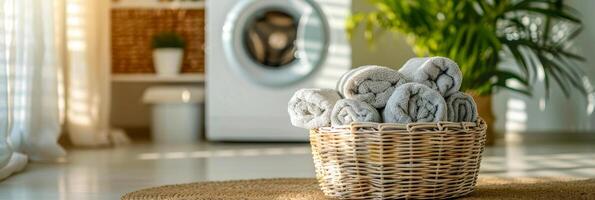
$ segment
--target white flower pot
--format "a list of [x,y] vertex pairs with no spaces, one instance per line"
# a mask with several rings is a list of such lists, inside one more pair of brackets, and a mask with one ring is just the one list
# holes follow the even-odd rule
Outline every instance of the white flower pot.
[[154,65],[157,75],[162,76],[174,76],[179,74],[181,70],[182,64],[183,54],[184,52],[182,48],[158,48],[153,50],[153,59]]

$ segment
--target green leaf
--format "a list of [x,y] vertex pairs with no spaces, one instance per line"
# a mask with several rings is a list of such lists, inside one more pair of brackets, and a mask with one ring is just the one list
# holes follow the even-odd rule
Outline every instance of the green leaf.
[[529,69],[528,65],[523,54],[520,51],[519,46],[513,45],[508,45],[507,47],[513,56],[516,62],[522,69],[524,73],[527,78],[527,80],[531,80],[531,73]]
[[350,15],[346,21],[345,26],[347,33],[348,38],[351,39],[353,38],[353,35],[358,26],[366,19],[366,15],[363,13],[355,13],[351,15]]
[[528,81],[524,78],[512,72],[501,70],[497,70],[495,73],[495,74],[498,79],[498,81],[505,81],[509,79],[513,79],[518,81],[524,85],[524,86],[528,86],[529,85]]
[[[567,49],[569,42],[582,31],[582,23],[576,11],[559,0],[462,0],[458,1],[440,0],[371,0],[375,10],[362,13],[354,13],[346,25],[347,32],[353,33],[357,26],[364,24],[364,35],[351,35],[350,37],[365,37],[370,43],[387,31],[400,33],[406,35],[416,54],[427,56],[448,56],[459,64],[464,77],[462,85],[462,90],[471,90],[484,94],[494,92],[496,88],[508,89],[529,95],[538,73],[542,69],[544,73],[544,88],[548,97],[550,93],[550,80],[559,85],[567,97],[571,90],[585,90],[581,83],[581,67],[573,63],[584,61],[583,57]],[[502,71],[497,68],[503,48],[508,50],[506,55],[515,62],[519,72]],[[568,32],[567,36],[558,40],[552,40],[553,23],[565,23],[577,29]],[[535,23],[523,24],[523,16],[539,17],[545,21],[536,31],[531,26]],[[506,85],[506,80],[516,80],[526,88],[512,88]],[[504,34],[513,34],[517,35],[509,40]]]
[[183,37],[177,33],[173,32],[162,32],[153,36],[152,47],[155,48],[184,48],[185,46],[185,42]]
[[581,20],[576,17],[564,12],[560,11],[543,8],[529,7],[531,8],[527,8],[519,9],[520,10],[531,12],[539,13],[545,15],[543,16],[562,18],[577,23],[581,23]]
[[505,89],[513,91],[527,96],[532,96],[532,95],[531,91],[527,90],[521,89],[510,87],[507,85],[506,84],[497,82],[497,83],[492,84],[492,87],[498,87],[505,88]]

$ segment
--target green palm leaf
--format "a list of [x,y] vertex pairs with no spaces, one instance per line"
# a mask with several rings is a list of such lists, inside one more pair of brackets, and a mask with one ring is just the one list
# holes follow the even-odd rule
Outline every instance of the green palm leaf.
[[[543,81],[546,92],[549,97],[550,79],[558,85],[567,97],[573,89],[585,94],[585,89],[581,81],[582,69],[575,63],[585,59],[565,48],[582,30],[582,23],[575,9],[568,6],[561,0],[461,0],[457,1],[441,0],[370,0],[377,10],[370,12],[353,14],[346,25],[351,37],[358,25],[366,26],[365,37],[371,42],[384,31],[399,32],[408,36],[416,54],[420,56],[446,56],[458,62],[464,77],[461,89],[485,95],[494,92],[498,87],[529,95],[539,71],[544,71]],[[516,63],[520,73],[500,70],[498,66],[502,60],[502,53]],[[559,25],[566,25],[571,27],[562,38],[552,38],[554,27]],[[514,80],[521,84],[523,88],[512,87],[506,84],[508,80]]]

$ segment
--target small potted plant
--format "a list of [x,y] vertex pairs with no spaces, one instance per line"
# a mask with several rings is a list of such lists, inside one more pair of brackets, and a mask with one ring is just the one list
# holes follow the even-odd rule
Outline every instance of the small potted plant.
[[183,56],[184,52],[185,42],[183,38],[179,34],[172,32],[163,32],[154,36],[152,44],[153,48],[153,59],[154,65],[157,75],[162,75],[169,76],[178,75],[181,69]]

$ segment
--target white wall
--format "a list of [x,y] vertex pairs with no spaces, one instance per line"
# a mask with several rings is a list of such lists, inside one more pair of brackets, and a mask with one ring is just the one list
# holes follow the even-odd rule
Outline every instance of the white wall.
[[[534,87],[533,96],[532,98],[506,91],[499,92],[494,97],[494,110],[499,119],[496,124],[496,128],[501,131],[505,130],[532,133],[557,132],[562,132],[595,133],[595,117],[592,113],[593,109],[589,107],[589,102],[593,103],[593,95],[590,100],[577,92],[572,92],[570,97],[566,98],[559,87],[555,84],[551,84],[549,101],[545,96],[543,86],[543,82],[539,81]],[[592,10],[595,6],[595,1],[579,0],[574,0],[566,2],[571,6],[577,9],[581,14],[581,18],[584,24],[584,30],[574,43],[574,49],[588,60],[583,63],[579,63],[585,68],[585,76],[591,84],[595,78],[595,58],[593,57],[595,50],[595,14]],[[517,68],[503,63],[500,67],[507,68]],[[524,110],[519,108],[524,106],[518,106],[524,102],[525,103]],[[517,99],[522,101],[514,101]]]
[[[577,92],[574,92],[572,98],[566,98],[559,87],[554,84],[550,84],[550,97],[546,98],[542,80],[537,82],[534,86],[533,95],[534,96],[530,97],[506,90],[501,90],[493,96],[493,110],[497,119],[495,127],[498,132],[503,132],[507,131],[512,132],[543,133],[545,132],[576,131],[579,123],[576,119],[580,117],[577,111],[577,104],[580,100]],[[500,67],[506,69],[518,69],[515,65],[508,60],[500,64]]]
[[[584,25],[583,33],[577,38],[577,48],[581,49],[583,56],[588,60],[584,64],[586,75],[589,77],[591,84],[595,83],[595,12],[592,11],[595,7],[595,1],[587,0],[573,0],[568,2],[582,14],[582,18]],[[586,132],[595,133],[595,114],[592,113],[595,106],[595,92],[590,92],[589,101],[584,101],[576,108],[579,118],[577,126],[577,129],[582,132]]]
[[[397,68],[401,66],[410,58],[414,56],[412,49],[407,44],[403,36],[398,34],[387,33],[377,39],[372,46],[363,37],[363,27],[360,26],[357,32],[354,36],[351,42],[352,48],[352,64],[354,67],[371,64]],[[352,2],[352,12],[362,12],[369,11],[373,9],[368,1],[356,0]]]

